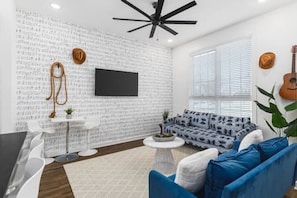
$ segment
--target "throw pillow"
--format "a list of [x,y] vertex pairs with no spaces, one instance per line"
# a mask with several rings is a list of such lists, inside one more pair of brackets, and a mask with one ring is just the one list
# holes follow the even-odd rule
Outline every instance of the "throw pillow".
[[263,141],[263,137],[262,130],[260,129],[256,129],[258,130],[255,130],[245,136],[242,140],[239,146],[238,151],[240,151],[248,147],[252,144],[257,144]]
[[232,157],[227,158],[219,160],[210,160],[206,172],[206,181],[204,197],[207,198],[220,198],[223,191],[224,187],[252,169],[261,163],[260,154],[257,150],[253,144],[246,149],[239,152]]
[[185,126],[189,126],[190,119],[186,117],[180,116],[176,116],[174,123],[179,125],[187,127]]
[[280,151],[281,150],[288,146],[288,141],[286,137],[277,137],[265,141],[258,144],[258,149],[261,155],[261,160],[264,161]]
[[196,193],[201,190],[204,186],[206,177],[206,169],[208,164],[210,160],[216,159],[218,155],[218,150],[215,148],[211,148],[196,153],[189,156],[181,160],[178,164],[175,180],[174,182],[191,192]]

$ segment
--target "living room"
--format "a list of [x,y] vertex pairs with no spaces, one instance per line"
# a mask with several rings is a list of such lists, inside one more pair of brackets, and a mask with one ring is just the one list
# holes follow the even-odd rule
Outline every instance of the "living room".
[[[248,38],[251,44],[251,89],[251,100],[265,101],[264,97],[257,93],[256,85],[270,91],[274,84],[278,90],[282,84],[284,74],[291,72],[292,56],[291,47],[296,44],[297,29],[293,25],[295,21],[297,4],[292,1],[288,1],[279,7],[249,19],[244,20],[191,40],[173,47],[162,46],[155,42],[149,43],[132,38],[86,27],[47,16],[28,10],[20,9],[7,0],[5,6],[1,8],[1,26],[0,35],[1,43],[0,50],[3,58],[0,69],[1,80],[0,87],[1,98],[0,134],[27,131],[26,120],[40,119],[44,126],[53,126],[57,128],[57,132],[52,135],[46,135],[45,148],[46,155],[50,157],[65,153],[65,125],[51,123],[48,118],[53,108],[53,102],[44,99],[50,95],[50,70],[51,64],[57,61],[64,65],[67,80],[68,100],[64,106],[56,105],[56,117],[65,117],[65,109],[69,107],[74,109],[73,116],[82,117],[97,115],[100,120],[100,129],[92,130],[90,138],[90,147],[97,148],[144,138],[159,131],[159,124],[162,120],[162,112],[166,109],[170,109],[170,116],[183,113],[184,109],[188,109],[189,105],[191,65],[192,55],[226,43]],[[137,72],[139,76],[138,97],[101,97],[94,94],[94,86],[95,68],[100,68],[124,71]],[[275,136],[266,125],[264,118],[270,119],[268,115],[258,109],[253,102],[251,118],[253,122],[262,129],[265,139]],[[86,134],[82,134],[78,129],[70,132],[70,150],[76,152],[84,148]],[[259,67],[259,57],[266,52],[273,52],[276,56],[273,67],[269,69],[263,69]],[[80,65],[74,63],[71,54],[73,48],[82,48],[86,54],[86,61]],[[143,32],[143,37],[148,37],[149,30]],[[278,97],[283,105],[289,102]],[[66,96],[61,92],[61,98]]]

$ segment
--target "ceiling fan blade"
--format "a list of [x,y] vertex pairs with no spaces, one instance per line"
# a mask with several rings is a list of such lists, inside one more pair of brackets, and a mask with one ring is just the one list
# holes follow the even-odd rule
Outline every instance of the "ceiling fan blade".
[[151,22],[148,20],[144,20],[134,19],[120,18],[113,18],[113,20],[117,20],[130,21],[144,22]]
[[147,24],[146,24],[142,26],[136,28],[128,31],[128,33],[130,33],[139,29],[143,28],[152,24],[153,23],[149,23]]
[[150,16],[146,13],[141,10],[126,0],[121,0],[121,1],[134,9],[140,13],[145,16],[149,19],[151,20],[151,16]]
[[152,27],[149,38],[152,38],[154,35],[156,28],[157,25],[154,24]]
[[166,24],[193,24],[193,25],[197,23],[197,21],[185,20],[167,20],[161,23]]
[[159,24],[160,27],[174,35],[177,35],[178,33],[172,29],[167,26],[163,24]]
[[192,7],[198,4],[194,1],[193,1],[189,3],[169,13],[161,17],[160,20],[163,21],[179,13]]
[[159,19],[161,15],[162,8],[164,3],[164,0],[158,0],[157,6],[155,14],[155,19],[158,20],[159,20]]

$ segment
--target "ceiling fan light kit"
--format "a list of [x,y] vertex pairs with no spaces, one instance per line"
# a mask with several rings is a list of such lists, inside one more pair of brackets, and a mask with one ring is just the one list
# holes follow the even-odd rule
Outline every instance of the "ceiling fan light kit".
[[156,12],[151,15],[148,14],[137,7],[126,0],[121,0],[121,1],[135,10],[140,13],[148,19],[146,20],[137,19],[121,18],[112,18],[115,20],[127,21],[142,22],[147,22],[147,24],[138,27],[128,31],[128,33],[130,33],[145,27],[152,25],[152,27],[150,33],[149,38],[153,38],[154,35],[157,27],[158,26],[174,35],[175,35],[179,34],[171,28],[166,25],[167,24],[171,24],[194,25],[198,22],[194,20],[167,20],[167,19],[176,15],[198,4],[194,1],[190,2],[187,4],[166,14],[162,16],[161,15],[162,10],[164,2],[164,0],[158,0],[157,2],[153,2],[152,5]]

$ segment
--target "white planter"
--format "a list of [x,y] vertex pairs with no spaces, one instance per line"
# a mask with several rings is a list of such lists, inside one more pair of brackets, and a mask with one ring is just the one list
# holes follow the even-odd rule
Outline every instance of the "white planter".
[[66,119],[72,119],[72,114],[66,114]]

